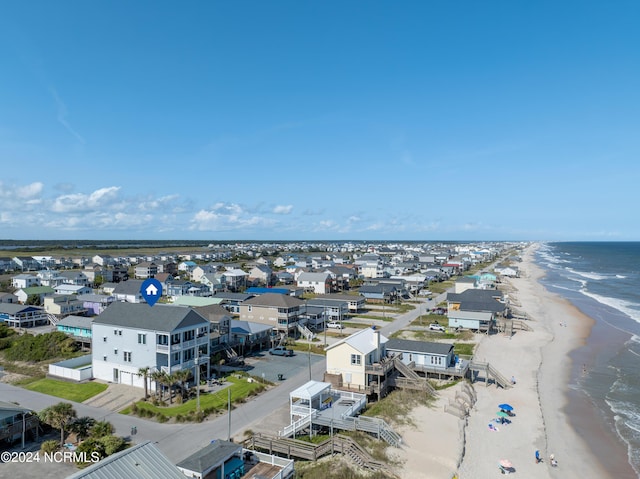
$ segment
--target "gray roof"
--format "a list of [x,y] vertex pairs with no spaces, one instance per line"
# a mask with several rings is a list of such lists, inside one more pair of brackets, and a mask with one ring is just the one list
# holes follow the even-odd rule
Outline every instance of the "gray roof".
[[446,355],[454,349],[453,344],[433,342],[417,341],[393,338],[388,340],[385,346],[387,350],[392,350],[396,351],[429,354]]
[[91,325],[94,318],[82,316],[70,315],[58,321],[57,325],[61,325],[63,326],[80,328],[91,329]]
[[217,440],[206,446],[177,464],[178,467],[201,474],[208,472],[216,466],[220,465],[236,453],[242,451],[242,446],[229,441]]
[[302,305],[305,302],[292,296],[274,293],[266,293],[247,300],[243,302],[243,304],[259,306],[276,307],[284,307],[289,308]]
[[232,333],[241,334],[258,334],[258,333],[273,329],[274,326],[241,320],[230,320],[230,328]]
[[101,324],[117,326],[130,327],[152,331],[158,331],[169,332],[174,330],[191,326],[204,326],[209,324],[208,320],[191,308],[178,307],[158,304],[152,307],[145,303],[134,304],[136,303],[115,302],[105,309],[103,313],[93,319],[94,324]]
[[78,294],[78,299],[82,301],[102,303],[103,302],[110,302],[115,300],[114,296],[110,295],[96,294]]
[[18,304],[14,303],[0,303],[0,313],[4,313],[12,315],[22,312],[22,311],[31,309],[34,310],[43,310],[43,308],[35,306]]
[[185,479],[183,474],[152,442],[149,441],[136,445],[105,458],[90,466],[67,477],[67,479],[111,479],[144,478]]
[[130,295],[135,294],[135,295],[139,294],[143,281],[139,280],[130,279],[119,283],[118,282],[114,290],[114,294],[121,294]]

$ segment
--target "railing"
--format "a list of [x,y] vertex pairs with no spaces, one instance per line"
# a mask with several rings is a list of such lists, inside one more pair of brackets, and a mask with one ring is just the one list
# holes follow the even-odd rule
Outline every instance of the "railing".
[[160,344],[156,344],[156,352],[163,353],[168,353],[169,351],[169,346],[167,345]]
[[312,418],[318,413],[314,411],[306,416],[285,427],[282,431],[279,431],[278,436],[281,437],[287,437],[295,434],[295,432],[300,430],[307,425],[312,423]]
[[386,476],[397,477],[389,468],[387,464],[372,457],[357,443],[350,438],[340,435],[336,435],[319,444],[315,445],[308,442],[292,439],[282,439],[274,438],[260,434],[252,436],[247,442],[252,448],[266,450],[271,454],[278,453],[286,455],[288,457],[294,457],[310,461],[314,461],[327,454],[340,453],[348,456],[359,465],[365,468],[375,471],[385,471]]

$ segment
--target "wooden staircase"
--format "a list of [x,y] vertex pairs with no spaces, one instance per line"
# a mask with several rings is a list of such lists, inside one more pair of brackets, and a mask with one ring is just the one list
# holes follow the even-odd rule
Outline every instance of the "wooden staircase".
[[318,444],[313,444],[309,442],[287,438],[277,438],[262,434],[255,434],[245,442],[245,447],[250,449],[267,451],[271,454],[280,455],[289,458],[293,457],[304,460],[314,461],[326,455],[339,453],[348,457],[359,466],[374,471],[382,471],[394,478],[398,477],[393,473],[385,462],[374,459],[367,451],[351,438],[338,434]]

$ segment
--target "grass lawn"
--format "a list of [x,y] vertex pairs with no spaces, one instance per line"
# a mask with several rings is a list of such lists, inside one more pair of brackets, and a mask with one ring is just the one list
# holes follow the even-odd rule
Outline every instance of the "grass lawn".
[[102,392],[108,388],[106,384],[90,382],[86,383],[75,383],[45,378],[28,384],[24,386],[27,389],[58,397],[72,401],[78,402],[82,402]]
[[[144,409],[156,413],[160,413],[168,417],[175,417],[178,415],[186,415],[191,412],[195,412],[197,407],[197,399],[192,399],[184,403],[166,407],[154,406],[151,402],[140,401],[136,403],[138,409]],[[231,382],[231,400],[232,404],[249,396],[251,393],[264,387],[264,386],[256,381],[249,383],[246,378],[240,379],[233,377],[226,377],[225,381]],[[200,393],[200,406],[201,410],[212,408],[213,409],[227,409],[228,394],[227,387],[212,394],[204,393]],[[122,414],[130,414],[132,408],[128,407],[119,412]]]

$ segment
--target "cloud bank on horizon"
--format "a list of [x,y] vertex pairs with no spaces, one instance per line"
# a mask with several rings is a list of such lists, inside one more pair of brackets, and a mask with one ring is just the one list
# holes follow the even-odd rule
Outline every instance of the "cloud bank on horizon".
[[[489,227],[479,223],[456,223],[455,218],[431,217],[426,208],[424,217],[413,217],[405,211],[386,219],[384,213],[377,215],[375,211],[360,211],[356,214],[343,213],[329,219],[330,212],[313,211],[292,205],[227,203],[221,201],[202,207],[194,199],[178,194],[159,196],[126,192],[119,186],[108,186],[85,192],[61,192],[40,182],[21,185],[13,185],[0,182],[0,229],[4,239],[222,239],[283,240],[309,239],[418,240],[447,239],[475,240],[496,239],[541,239],[526,236],[526,231],[519,232],[502,229],[502,237],[495,236],[502,226]],[[65,184],[65,191],[73,187]]]
[[628,207],[640,203],[640,137],[638,133],[640,45],[640,2],[622,2],[614,8],[589,0],[578,5],[543,1],[530,4],[479,2],[436,3],[423,1],[356,3],[329,0],[319,3],[293,1],[204,2],[184,7],[157,1],[151,13],[145,2],[126,5],[116,2],[33,1],[8,4],[0,17],[0,54],[4,60],[0,103],[0,239],[21,239],[474,240],[640,240],[640,224],[629,217]]

